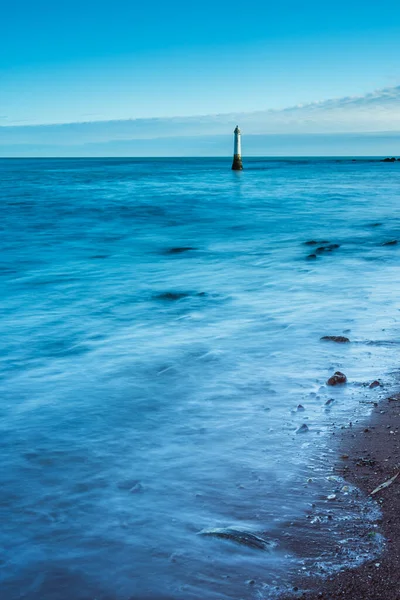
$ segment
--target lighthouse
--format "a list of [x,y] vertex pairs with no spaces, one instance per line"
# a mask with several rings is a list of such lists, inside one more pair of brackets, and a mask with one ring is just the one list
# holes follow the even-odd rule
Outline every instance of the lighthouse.
[[243,168],[241,154],[241,131],[237,125],[234,131],[234,153],[232,166],[232,170],[242,170]]

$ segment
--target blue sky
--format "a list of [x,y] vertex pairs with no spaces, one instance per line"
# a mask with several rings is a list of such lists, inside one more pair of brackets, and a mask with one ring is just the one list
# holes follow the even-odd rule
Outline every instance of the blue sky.
[[389,0],[382,3],[369,1],[275,1],[184,2],[180,0],[138,2],[123,0],[108,2],[87,0],[64,2],[23,0],[3,4],[0,31],[0,125],[23,125],[138,118],[183,116],[279,109],[298,104],[352,95],[363,95],[377,88],[394,87],[400,84],[400,2]]

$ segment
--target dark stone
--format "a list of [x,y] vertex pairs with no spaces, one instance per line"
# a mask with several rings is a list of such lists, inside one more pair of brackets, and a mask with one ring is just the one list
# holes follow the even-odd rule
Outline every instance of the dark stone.
[[257,549],[266,550],[272,543],[268,540],[252,533],[232,528],[215,528],[217,529],[204,530],[200,532],[201,535],[210,536],[226,539]]
[[330,377],[326,383],[330,386],[334,386],[342,384],[344,384],[348,381],[346,375],[338,371],[334,373],[334,375]]
[[377,380],[376,380],[372,382],[369,386],[370,389],[374,389],[374,388],[382,386],[381,385],[381,383]]
[[314,245],[325,244],[329,244],[329,241],[324,240],[320,241],[311,240],[309,241],[304,242],[304,245],[312,246]]
[[321,337],[321,340],[332,341],[338,343],[348,343],[350,342],[349,338],[348,338],[344,336],[325,336]]
[[327,245],[318,247],[316,250],[316,253],[319,254],[326,252],[330,252],[340,247],[340,245],[336,244],[329,244]]
[[196,292],[193,291],[189,292],[163,292],[152,297],[157,300],[170,301],[176,301],[190,296],[195,297],[207,297],[209,293],[205,292]]
[[304,245],[308,246],[323,245],[329,244],[330,242],[326,240],[321,240],[317,241],[315,240],[312,240],[304,242]]
[[313,253],[307,256],[308,261],[309,260],[315,260],[317,257],[318,256],[314,253]]
[[327,406],[328,406],[332,404],[334,401],[335,403],[335,399],[331,398],[329,399],[325,402],[326,407]]
[[168,249],[164,252],[167,254],[178,254],[186,252],[191,250],[195,250],[198,248],[192,247],[175,247]]
[[307,424],[304,424],[300,426],[298,430],[297,428],[296,434],[305,433],[309,431]]
[[128,480],[119,483],[118,486],[119,489],[127,491],[134,494],[143,492],[143,487],[140,481],[138,480]]
[[384,159],[380,162],[395,162],[396,160],[397,159],[393,157],[389,158],[389,157]]
[[397,240],[390,240],[392,241],[385,242],[380,245],[385,246],[391,246],[399,244]]
[[161,300],[174,301],[179,300],[188,296],[189,296],[189,293],[185,292],[165,292],[159,294],[155,296],[155,299]]
[[297,408],[297,411],[304,411],[305,409],[303,405],[299,404]]

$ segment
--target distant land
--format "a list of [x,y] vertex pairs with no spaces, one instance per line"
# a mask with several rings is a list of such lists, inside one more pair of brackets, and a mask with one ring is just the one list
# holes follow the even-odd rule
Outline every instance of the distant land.
[[299,105],[280,110],[267,110],[254,112],[183,117],[103,121],[42,125],[17,125],[0,127],[0,157],[57,156],[61,157],[142,156],[229,156],[232,151],[233,129],[239,123],[243,134],[243,154],[250,156],[384,156],[400,154],[400,86],[379,90],[363,96],[327,100],[305,105]]

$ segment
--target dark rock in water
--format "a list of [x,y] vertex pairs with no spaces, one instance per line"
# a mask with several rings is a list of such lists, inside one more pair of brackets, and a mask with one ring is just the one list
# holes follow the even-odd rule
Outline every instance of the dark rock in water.
[[133,494],[140,493],[143,491],[143,487],[140,481],[138,480],[129,480],[118,483],[118,487],[119,489],[124,490]]
[[207,297],[209,293],[205,292],[196,292],[163,292],[152,297],[157,300],[172,301],[176,301],[190,296],[195,297]]
[[332,341],[338,343],[348,343],[350,342],[349,338],[348,338],[344,336],[325,336],[321,337],[321,340]]
[[329,244],[329,241],[324,240],[320,241],[310,240],[311,241],[304,242],[304,245],[312,246],[313,245],[325,244]]
[[309,260],[315,260],[317,257],[318,256],[314,253],[313,253],[307,256],[308,261]]
[[381,385],[381,383],[377,380],[376,380],[372,382],[369,386],[370,389],[374,389],[374,388],[382,386]]
[[326,407],[327,406],[331,406],[330,405],[335,402],[335,399],[331,398],[329,399],[325,402]]
[[334,375],[330,377],[326,383],[330,386],[334,386],[342,384],[344,384],[348,381],[346,375],[338,371],[334,373]]
[[396,160],[397,159],[393,157],[389,158],[389,157],[384,159],[380,162],[395,162]]
[[305,433],[309,431],[308,425],[304,424],[299,427],[299,428],[296,432],[296,434]]
[[242,544],[255,549],[265,550],[271,547],[272,545],[271,541],[249,532],[233,528],[214,528],[216,529],[203,530],[199,532],[201,535],[210,536],[226,539]]
[[299,404],[297,408],[297,411],[305,411],[305,409],[303,405]]
[[319,254],[326,252],[330,252],[340,247],[340,245],[336,244],[329,244],[327,245],[318,247],[316,250],[316,253]]
[[397,240],[390,240],[392,241],[388,241],[381,244],[383,246],[391,246],[399,244]]
[[187,297],[190,295],[188,292],[165,292],[159,294],[155,296],[155,299],[161,300],[174,301]]
[[178,254],[198,249],[194,247],[174,247],[169,249],[168,249],[164,252],[167,254]]
[[373,227],[383,226],[382,225],[382,223],[372,223],[368,226]]

